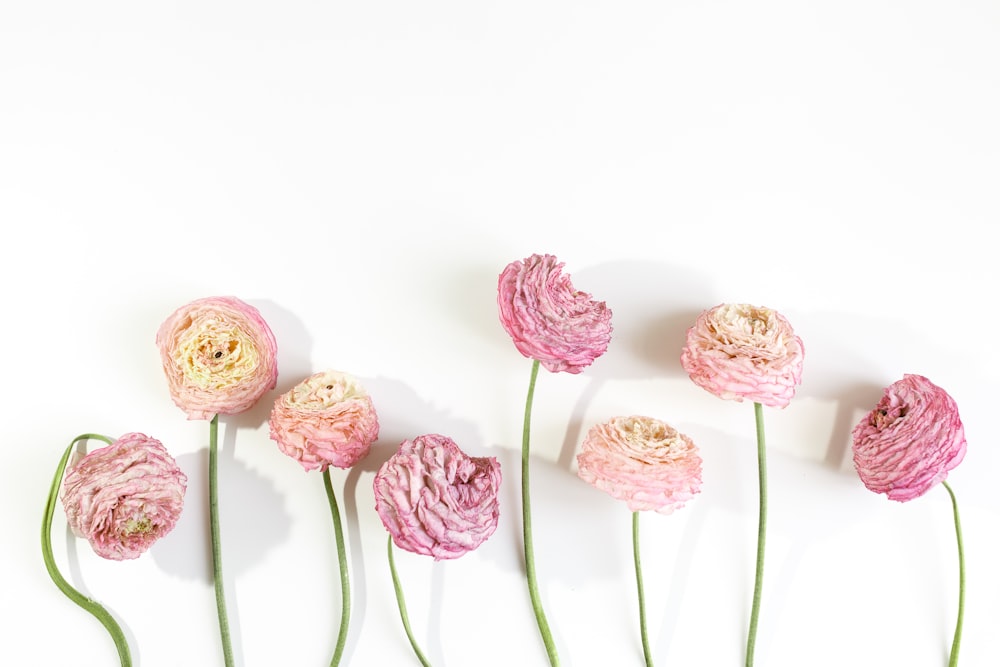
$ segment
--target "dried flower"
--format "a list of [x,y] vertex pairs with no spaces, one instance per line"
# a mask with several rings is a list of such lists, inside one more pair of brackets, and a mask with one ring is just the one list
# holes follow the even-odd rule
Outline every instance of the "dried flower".
[[234,297],[223,296],[198,299],[178,309],[163,322],[156,334],[156,342],[173,401],[192,419],[209,419],[218,414],[237,414],[248,410],[268,391],[275,387],[277,379],[276,344],[272,332],[256,308]]
[[739,401],[748,400],[770,407],[785,407],[790,402],[801,379],[804,349],[801,339],[795,335],[789,321],[774,310],[743,304],[721,304],[700,314],[695,323],[689,330],[681,358],[682,365],[695,383],[720,398]]
[[436,560],[457,558],[478,547],[495,532],[498,523],[499,511],[498,492],[501,480],[500,464],[495,457],[469,457],[449,438],[441,435],[429,434],[404,441],[397,452],[380,467],[374,478],[375,508],[396,546],[414,553],[433,556]]
[[588,293],[575,290],[569,276],[561,273],[563,265],[554,256],[534,254],[524,260],[510,263],[498,277],[498,304],[501,323],[523,356],[540,361],[541,365],[551,372],[579,373],[606,352],[611,337],[611,312],[604,302],[596,301]]
[[150,548],[153,543],[173,529],[182,511],[187,478],[160,441],[139,433],[127,433],[108,446],[90,452],[71,468],[64,478],[60,495],[70,527],[77,536],[87,539],[98,556],[112,560],[135,559]]
[[270,435],[283,453],[299,461],[305,470],[326,470],[330,465],[340,468],[349,468],[367,455],[379,432],[379,422],[371,399],[358,381],[349,375],[334,370],[312,375],[278,398],[275,402],[269,421]]
[[660,420],[643,416],[625,416],[613,418],[590,429],[583,442],[581,452],[577,457],[579,476],[588,483],[620,500],[624,500],[632,511],[652,510],[668,515],[700,492],[702,461],[697,449],[691,439]]
[[966,452],[966,438],[956,403],[948,393],[923,376],[906,374],[904,378],[886,387],[882,398],[877,405],[853,430],[853,458],[858,474],[867,488],[876,493],[885,493],[889,499],[904,502],[921,496],[936,484],[946,479],[949,472],[961,462]]

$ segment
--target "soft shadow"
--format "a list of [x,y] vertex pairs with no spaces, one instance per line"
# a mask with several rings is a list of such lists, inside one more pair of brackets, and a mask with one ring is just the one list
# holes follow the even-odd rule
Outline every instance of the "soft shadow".
[[615,261],[588,268],[572,274],[574,288],[590,293],[594,298],[605,302],[612,312],[612,338],[606,353],[583,372],[590,381],[574,405],[557,462],[566,470],[571,470],[585,427],[583,419],[591,403],[608,381],[660,378],[666,376],[683,376],[684,372],[679,361],[687,330],[707,304],[715,305],[716,298],[711,295],[710,280],[689,270],[683,270],[664,262],[642,261]]
[[[367,607],[367,594],[365,569],[368,562],[382,563],[388,569],[383,545],[370,559],[366,559],[360,536],[360,524],[358,502],[358,490],[362,475],[366,476],[366,483],[371,484],[378,469],[396,452],[403,441],[422,435],[436,433],[449,437],[469,456],[494,456],[493,452],[484,449],[481,436],[475,424],[455,417],[419,396],[413,388],[398,380],[377,377],[358,379],[370,395],[379,419],[380,433],[369,454],[348,471],[344,484],[343,502],[346,527],[350,545],[351,558],[356,574],[353,578],[357,594],[352,604],[352,617],[359,625],[363,625]],[[444,582],[443,575],[432,577],[432,606],[429,614],[416,616],[427,619],[428,646],[436,652],[435,663],[440,662],[443,655],[441,634],[442,604]],[[353,633],[345,646],[344,661],[347,665],[355,649],[357,633]],[[373,506],[368,509],[376,517]]]
[[285,308],[269,300],[253,300],[248,302],[259,310],[274,334],[277,346],[278,379],[275,387],[259,399],[249,411],[225,417],[228,424],[255,431],[267,422],[276,399],[316,371],[311,370],[311,355],[313,340],[301,319]]
[[[281,495],[273,483],[233,456],[237,429],[220,427],[223,432],[223,441],[219,457],[218,495],[222,562],[225,580],[241,575],[264,560],[267,552],[288,539],[292,518]],[[188,478],[184,510],[173,531],[157,542],[150,551],[157,564],[163,571],[183,579],[199,581],[209,585],[213,583],[208,494],[208,448],[203,448],[195,452],[181,455],[175,459]]]

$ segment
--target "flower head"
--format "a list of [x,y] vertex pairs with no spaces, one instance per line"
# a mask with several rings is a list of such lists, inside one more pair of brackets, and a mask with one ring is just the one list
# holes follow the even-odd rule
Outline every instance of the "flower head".
[[886,387],[882,398],[874,409],[853,429],[853,460],[859,476],[867,488],[877,493],[885,493],[889,499],[903,502],[919,497],[947,477],[948,472],[961,462],[966,452],[966,438],[956,403],[949,394],[922,375],[905,374],[904,378]]
[[795,335],[787,319],[774,310],[743,304],[721,304],[701,313],[687,333],[686,344],[682,352],[681,364],[695,383],[720,398],[739,401],[748,400],[770,407],[785,407],[790,402],[801,379],[804,349],[801,339]]
[[575,290],[569,276],[561,273],[563,266],[554,256],[535,254],[523,260],[510,263],[498,277],[498,303],[501,324],[510,336],[519,352],[526,357],[537,360],[550,372],[579,373],[607,350],[611,336],[611,312],[604,302],[594,300],[588,293]]
[[198,299],[178,309],[163,322],[156,334],[156,341],[173,402],[187,413],[189,419],[211,419],[217,414],[237,414],[248,410],[268,391],[275,387],[277,379],[276,344],[272,332],[256,308],[234,297],[223,296]]
[[379,432],[378,418],[370,398],[356,378],[333,370],[315,374],[300,383],[276,400],[269,421],[270,435],[283,453],[299,461],[305,470],[325,470],[331,465],[340,468],[349,468],[367,455]]
[[593,426],[584,439],[581,452],[577,455],[578,475],[586,482],[620,500],[624,500],[632,511],[654,510],[663,514],[670,514],[700,492],[702,461],[692,440],[660,420],[643,416],[621,416]]
[[127,433],[108,446],[92,451],[77,462],[64,477],[60,495],[70,527],[77,536],[87,539],[97,554],[105,559],[118,560],[135,559],[150,548],[154,542],[173,529],[182,511],[187,478],[160,441],[139,433]]
[[469,457],[449,438],[435,433],[404,441],[397,452],[382,465],[376,474],[374,484],[376,510],[397,546],[413,553],[434,556],[435,560],[456,558],[476,548],[493,534],[498,524],[499,510],[498,492],[501,479],[500,465],[495,457]]

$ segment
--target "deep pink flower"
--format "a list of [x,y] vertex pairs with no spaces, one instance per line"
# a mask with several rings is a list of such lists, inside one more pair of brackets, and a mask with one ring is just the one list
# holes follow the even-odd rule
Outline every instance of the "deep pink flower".
[[156,334],[156,341],[172,399],[192,419],[211,419],[217,414],[231,415],[247,411],[268,391],[275,387],[277,379],[276,344],[272,332],[256,308],[234,297],[223,296],[198,299],[178,309],[163,322]]
[[331,465],[340,468],[350,468],[369,453],[371,445],[378,437],[379,423],[372,401],[359,382],[349,375],[334,370],[315,374],[303,381],[276,400],[269,421],[270,435],[283,453],[299,461],[305,470],[325,470]]
[[173,529],[182,511],[187,479],[172,457],[159,441],[139,433],[127,433],[108,446],[92,451],[77,462],[64,477],[60,495],[70,527],[77,536],[87,539],[98,556],[112,560],[134,559],[149,549],[153,543]]
[[949,394],[923,376],[906,374],[904,378],[886,387],[879,403],[853,430],[853,458],[858,474],[867,488],[877,493],[885,493],[889,499],[903,502],[921,496],[936,484],[946,479],[949,472],[961,462],[966,452],[966,438],[956,403]]
[[495,457],[469,457],[449,438],[435,433],[404,441],[397,452],[380,467],[374,479],[376,510],[396,545],[410,552],[433,556],[436,560],[457,558],[476,548],[493,534],[498,524],[499,510],[498,492],[501,480],[500,464]]
[[743,304],[721,304],[701,313],[687,333],[686,344],[682,352],[681,364],[695,383],[720,398],[739,401],[748,400],[767,406],[780,408],[788,405],[801,381],[804,349],[801,339],[795,335],[789,321],[774,310]]
[[702,461],[697,449],[691,439],[660,420],[643,416],[621,416],[593,426],[584,439],[581,451],[577,457],[579,477],[619,500],[624,500],[632,511],[653,510],[663,514],[670,514],[700,492]]
[[611,336],[611,312],[604,302],[596,301],[588,293],[575,290],[569,276],[561,273],[563,265],[554,256],[535,254],[523,260],[510,263],[498,277],[498,304],[501,323],[523,356],[537,360],[550,372],[579,373],[607,350]]

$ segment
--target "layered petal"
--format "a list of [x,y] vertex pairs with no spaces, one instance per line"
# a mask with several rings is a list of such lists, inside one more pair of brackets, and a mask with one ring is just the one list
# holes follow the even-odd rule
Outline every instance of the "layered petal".
[[175,404],[187,413],[189,419],[210,419],[217,414],[237,414],[248,410],[268,391],[274,388],[277,380],[276,343],[271,330],[256,308],[234,297],[224,296],[199,299],[178,309],[165,320],[157,332],[156,340],[171,396]]
[[595,487],[626,503],[631,511],[651,510],[668,515],[682,506],[700,492],[701,484],[702,460],[692,440],[664,422],[647,416],[619,416],[594,426],[587,432],[577,459],[579,476]]
[[68,523],[75,534],[87,540],[99,556],[113,560],[134,559],[141,555],[157,540],[173,529],[182,512],[187,479],[160,441],[139,433],[128,433],[109,446],[94,450],[78,461],[64,477],[60,492]]
[[867,488],[877,493],[884,493],[890,499],[902,502],[921,496],[938,483],[946,479],[949,472],[961,462],[966,452],[966,438],[956,403],[948,393],[923,376],[907,374],[904,378],[888,386],[878,404],[853,430],[853,460],[860,478]]
[[330,465],[340,468],[349,468],[367,455],[379,432],[379,421],[371,399],[359,382],[351,376],[337,371],[326,371],[307,378],[276,400],[269,421],[270,435],[282,452],[298,461],[304,469],[325,471]]
[[413,553],[433,556],[437,560],[457,558],[478,547],[496,531],[499,515],[498,492],[501,480],[500,464],[495,457],[469,457],[449,438],[435,433],[404,441],[397,452],[381,466],[375,476],[374,487],[377,513],[397,546]]
[[748,400],[772,407],[784,407],[788,405],[801,381],[804,353],[803,342],[795,334],[787,319],[772,309],[744,304],[721,304],[700,314],[695,323],[688,331],[681,358],[681,364],[695,383],[720,398],[738,401]]
[[579,373],[606,352],[611,336],[611,312],[604,302],[593,299],[590,294],[574,289],[570,277],[562,272],[563,265],[554,256],[535,254],[523,260],[510,263],[498,277],[498,301],[500,321],[522,355],[539,361],[543,367],[552,372]]

